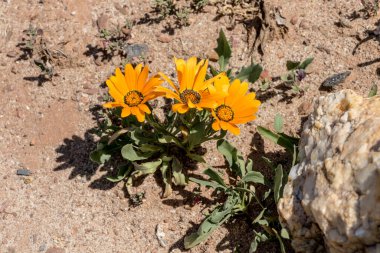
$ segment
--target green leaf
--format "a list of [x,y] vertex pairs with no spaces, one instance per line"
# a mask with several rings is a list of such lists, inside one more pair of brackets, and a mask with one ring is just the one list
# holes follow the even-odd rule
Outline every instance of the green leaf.
[[166,198],[172,194],[172,186],[171,188],[172,181],[172,177],[170,172],[169,161],[163,161],[162,165],[160,169],[162,174],[163,181],[165,185],[165,189],[162,197],[165,198]]
[[288,233],[287,229],[283,228],[282,227],[280,234],[282,238],[286,239],[290,239],[289,233]]
[[172,166],[172,170],[174,181],[175,184],[178,185],[184,186],[187,185],[187,181],[185,175],[182,173],[183,167],[179,160],[175,157],[173,157]]
[[273,232],[278,240],[280,244],[280,247],[281,253],[286,253],[285,247],[281,237],[278,233],[274,228],[271,228]]
[[127,176],[129,175],[132,170],[133,166],[129,163],[129,164],[121,166],[118,168],[118,172],[117,176],[113,177],[107,177],[106,179],[112,182],[118,182],[122,180]]
[[153,155],[153,153],[152,152],[146,153],[144,153],[136,151],[132,144],[125,144],[121,150],[121,153],[124,159],[131,161],[137,161],[146,159]]
[[298,61],[290,61],[290,60],[286,62],[286,67],[288,71],[293,70],[298,68],[301,63]]
[[111,157],[111,154],[107,153],[103,150],[95,150],[90,153],[90,157],[91,161],[92,161],[99,164],[103,164],[108,161]]
[[285,138],[284,137],[269,130],[263,127],[259,126],[258,128],[257,126],[257,132],[258,130],[259,134],[277,144],[283,147],[288,151],[292,153],[293,153],[294,149],[293,147],[294,145],[289,139]]
[[217,48],[215,48],[215,50],[217,53],[219,57],[218,64],[219,62],[220,70],[223,71],[224,71],[226,67],[227,66],[232,54],[231,48],[222,29],[221,29],[219,33],[219,37],[217,40]]
[[203,163],[205,163],[206,162],[202,156],[200,155],[195,154],[191,153],[187,153],[187,156],[191,159],[198,162]]
[[314,59],[313,57],[310,57],[308,58],[301,63],[298,68],[300,69],[304,69],[304,70],[312,63]]
[[217,148],[220,153],[224,156],[227,161],[229,165],[229,166],[234,173],[239,176],[242,177],[244,176],[246,172],[244,159],[243,158],[240,152],[227,141],[223,139],[221,139],[217,141]]
[[256,82],[260,77],[261,73],[262,73],[263,69],[261,65],[252,63],[251,65],[246,68],[244,66],[236,76],[236,78],[241,80],[242,81],[247,80],[252,83]]
[[247,165],[246,164],[246,169],[247,173],[251,172],[253,169],[253,161],[252,160],[248,158]]
[[253,221],[252,224],[258,223],[259,220],[261,220],[266,210],[266,209],[265,207]]
[[211,233],[225,222],[233,215],[233,209],[238,199],[230,199],[233,197],[229,197],[227,200],[228,204],[226,205],[216,207],[213,211],[202,223],[196,232],[190,235],[185,237],[184,242],[185,249],[189,249],[193,247],[206,240],[211,234]]
[[128,132],[129,130],[128,128],[124,128],[122,129],[121,129],[113,134],[108,141],[108,145],[109,145],[119,137],[124,134]]
[[259,183],[260,184],[265,185],[265,179],[263,175],[259,172],[254,171],[250,171],[243,177],[241,181],[245,183],[251,182],[255,183]]
[[283,169],[281,164],[279,164],[275,170],[274,185],[274,195],[275,203],[277,204],[279,199],[280,199],[282,195],[282,191],[283,177],[284,176]]
[[282,118],[281,114],[276,114],[274,121],[274,127],[276,132],[278,133],[282,133],[283,131],[283,116]]
[[217,183],[225,188],[228,188],[228,186],[226,185],[224,181],[219,174],[220,173],[218,173],[210,168],[206,169],[203,173],[209,176],[211,180],[215,181]]
[[141,144],[139,147],[140,150],[145,153],[146,152],[155,152],[160,151],[163,149],[160,147],[155,145],[149,144]]
[[251,243],[249,251],[249,253],[253,253],[256,252],[258,245],[260,242],[264,242],[268,240],[269,238],[263,233],[258,232],[254,231],[255,235],[255,236],[252,242]]
[[189,146],[189,150],[192,150],[195,146],[199,145],[203,140],[204,135],[205,137],[205,131],[206,127],[204,122],[200,122],[194,126],[190,129],[190,132],[188,138]]
[[142,175],[153,174],[162,163],[162,161],[163,160],[159,159],[156,161],[148,162],[139,164],[137,163],[133,163],[134,167],[134,169],[142,174]]
[[210,187],[214,189],[220,188],[224,189],[226,188],[222,187],[218,184],[217,183],[208,181],[195,178],[191,177],[190,176],[189,180],[198,184],[206,187]]
[[376,84],[373,84],[368,95],[368,97],[372,97],[377,95],[378,88]]

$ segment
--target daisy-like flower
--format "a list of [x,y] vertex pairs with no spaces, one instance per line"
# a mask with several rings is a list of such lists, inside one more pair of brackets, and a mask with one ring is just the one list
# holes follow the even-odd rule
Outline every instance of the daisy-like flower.
[[201,110],[204,108],[213,108],[217,105],[216,101],[226,96],[227,94],[228,85],[224,85],[224,83],[220,83],[221,85],[217,87],[212,85],[215,80],[224,77],[226,78],[224,73],[216,76],[207,80],[205,80],[208,64],[208,60],[202,60],[198,62],[196,57],[192,57],[186,61],[182,59],[175,59],[175,61],[177,72],[179,87],[175,85],[164,73],[158,73],[174,90],[174,91],[161,86],[157,88],[157,91],[165,93],[167,98],[171,98],[177,101],[172,107],[172,110],[182,114],[187,112],[190,108],[194,108]]
[[125,75],[121,72],[120,68],[116,68],[115,75],[110,77],[106,82],[109,89],[109,93],[115,101],[106,103],[102,106],[106,108],[122,107],[121,117],[127,117],[134,114],[139,122],[144,122],[146,113],[150,115],[151,111],[146,104],[146,102],[155,98],[161,94],[155,91],[156,87],[160,85],[163,81],[158,77],[148,78],[149,70],[148,66],[144,67],[140,64],[134,68],[129,63],[125,67]]
[[[231,132],[236,135],[240,134],[240,130],[237,124],[241,124],[246,123],[255,119],[256,118],[255,114],[258,110],[261,103],[260,101],[255,99],[255,93],[247,93],[248,89],[248,83],[242,82],[238,79],[236,79],[230,84],[228,91],[228,96],[223,99],[218,101],[218,106],[212,110],[212,114],[215,120],[212,125],[212,127],[215,131],[219,131],[220,129],[227,130]],[[225,82],[225,79],[221,79],[215,82]]]

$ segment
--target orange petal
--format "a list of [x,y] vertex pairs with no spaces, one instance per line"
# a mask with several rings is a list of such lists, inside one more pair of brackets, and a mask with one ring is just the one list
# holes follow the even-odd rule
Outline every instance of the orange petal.
[[125,107],[122,109],[121,116],[123,118],[128,117],[131,113],[131,108],[129,107]]
[[178,89],[174,84],[169,77],[167,77],[164,73],[160,72],[157,74],[165,81],[174,89],[175,89],[177,93],[179,93]]
[[115,87],[113,83],[109,80],[107,80],[106,83],[109,89],[109,94],[118,102],[122,102],[124,97],[124,95],[119,92]]
[[148,114],[151,114],[151,110],[149,108],[146,104],[139,104],[138,106],[140,110]]
[[221,128],[218,120],[216,120],[212,123],[212,127],[214,131],[219,131]]
[[234,124],[243,124],[251,121],[257,118],[256,117],[255,115],[251,115],[249,116],[241,117],[237,117],[235,118],[231,121],[230,122]]
[[239,135],[240,133],[240,129],[234,124],[228,122],[220,121],[220,125],[223,130],[227,130],[234,134],[235,135]]
[[235,79],[229,88],[229,96],[225,98],[225,103],[229,105],[229,106],[233,106],[235,103],[239,103],[239,105],[243,96],[247,93],[248,89],[248,83],[246,82],[241,83],[239,79]]
[[119,103],[117,102],[108,102],[102,105],[104,106],[102,107],[107,108],[111,108],[123,106]]
[[156,92],[161,92],[165,93],[165,97],[168,98],[176,99],[177,101],[181,101],[181,100],[178,94],[164,87],[160,86],[155,89]]
[[[200,69],[197,72],[193,87],[192,88],[192,89],[197,91],[202,88],[206,75],[208,65],[208,61],[207,59],[201,67],[200,65]],[[200,62],[203,63],[203,61]]]
[[137,88],[137,79],[135,71],[130,63],[125,66],[125,77],[127,84],[131,91],[132,90],[136,90]]
[[137,83],[137,87],[138,91],[142,91],[147,80],[149,72],[149,70],[148,66],[145,66],[141,72],[140,74],[139,72]]
[[124,76],[120,69],[121,68],[116,68],[115,72],[115,76],[111,76],[110,79],[113,83],[116,89],[118,89],[120,93],[124,95],[125,94],[130,90],[129,87],[128,87]]
[[139,122],[144,122],[145,120],[145,113],[141,111],[138,107],[131,107],[131,113],[136,116],[136,117]]
[[186,113],[189,109],[190,108],[186,105],[181,103],[176,103],[178,104],[174,104],[172,107],[172,110],[175,112],[177,112],[181,114],[182,114]]

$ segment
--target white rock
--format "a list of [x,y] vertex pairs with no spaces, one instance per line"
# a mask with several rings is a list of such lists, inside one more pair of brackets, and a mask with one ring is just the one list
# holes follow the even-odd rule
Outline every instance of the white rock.
[[300,143],[300,163],[291,169],[288,180],[284,190],[284,197],[279,201],[278,209],[282,220],[288,228],[293,238],[292,245],[296,252],[328,252],[333,253],[380,252],[380,97],[364,98],[349,90],[345,90],[316,99],[313,112],[305,124]]

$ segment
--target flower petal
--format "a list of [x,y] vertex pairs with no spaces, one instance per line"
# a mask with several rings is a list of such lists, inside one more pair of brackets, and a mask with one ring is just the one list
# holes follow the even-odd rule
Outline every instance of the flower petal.
[[212,129],[215,131],[219,131],[221,128],[218,120],[215,120],[212,124]]
[[136,116],[136,117],[139,122],[144,122],[145,120],[145,113],[141,111],[138,107],[131,107],[131,113]]
[[138,106],[140,110],[148,114],[151,114],[151,110],[149,108],[146,104],[139,104]]
[[190,108],[186,105],[181,103],[177,103],[177,104],[172,105],[172,109],[174,112],[178,112],[178,113],[182,114],[186,113],[189,109]]
[[119,107],[123,106],[123,105],[117,102],[108,102],[102,105],[104,108],[110,108]]
[[[149,70],[148,66],[145,66],[142,70],[140,74],[139,72],[137,83],[137,89],[138,91],[142,91],[146,82],[147,78],[148,78]],[[137,70],[137,67],[136,68]]]
[[159,71],[158,76],[159,76],[165,81],[174,89],[175,89],[178,94],[179,92],[179,90],[178,89],[171,80],[171,79],[167,77],[164,73],[160,72]]
[[240,133],[240,129],[234,124],[228,122],[220,121],[220,125],[223,130],[227,130],[234,134],[235,135],[239,135]]
[[125,78],[128,86],[130,90],[136,90],[137,88],[137,79],[135,71],[132,66],[131,64],[126,64],[125,69]]
[[156,92],[162,92],[166,94],[164,96],[167,98],[176,99],[177,101],[181,101],[181,100],[178,94],[164,87],[160,86],[155,89]]
[[120,69],[121,68],[116,68],[115,72],[115,76],[111,76],[110,79],[113,83],[116,89],[123,95],[124,95],[130,90],[127,84],[124,76]]
[[131,108],[126,106],[126,107],[123,108],[121,113],[121,117],[123,118],[128,117],[131,113]]
[[196,73],[196,76],[192,89],[196,91],[200,90],[202,87],[206,76],[208,64],[208,60],[204,61],[201,61],[198,65],[202,64],[200,63],[204,64],[198,67],[199,68]]

